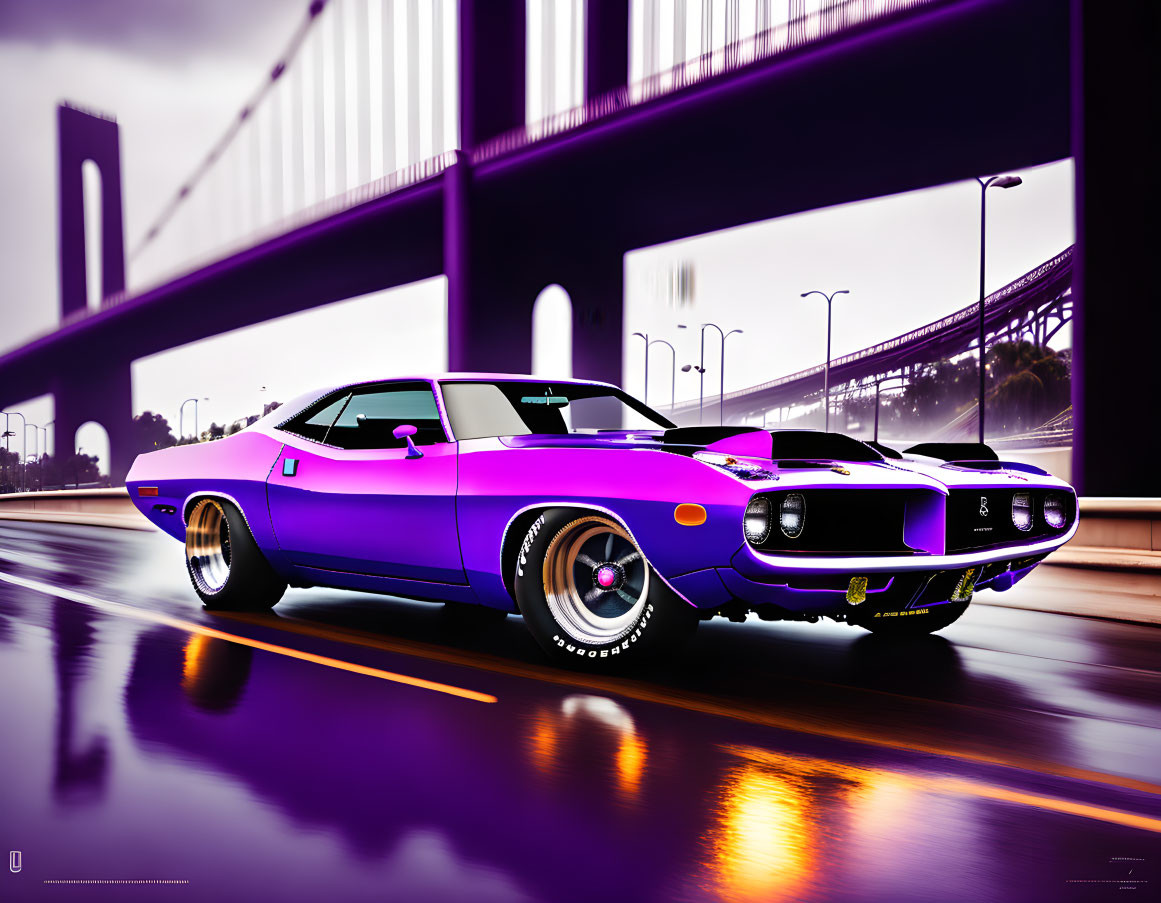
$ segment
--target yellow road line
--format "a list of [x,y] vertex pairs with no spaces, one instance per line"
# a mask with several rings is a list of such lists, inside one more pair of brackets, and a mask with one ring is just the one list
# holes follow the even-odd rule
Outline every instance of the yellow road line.
[[73,590],[0,572],[0,580],[34,591],[63,598],[120,616],[133,618],[142,621],[171,627],[193,634],[197,634],[324,666],[442,693],[479,702],[494,703],[499,700],[495,696],[442,683],[366,666],[266,642],[204,626],[193,622],[103,599]]
[[[860,743],[868,746],[944,757],[977,764],[1015,768],[1063,778],[1087,781],[1161,796],[1161,784],[1033,758],[1003,749],[994,753],[939,744],[905,736],[876,734],[845,721],[829,719],[823,714],[805,716],[738,700],[728,700],[706,693],[669,688],[633,679],[569,671],[551,666],[522,662],[487,653],[462,651],[421,641],[368,634],[359,630],[321,624],[274,612],[267,614],[228,614],[230,619],[274,627],[289,632],[389,651],[558,685],[584,688],[636,700],[788,731]],[[904,696],[887,692],[797,678],[794,679],[846,691],[907,700],[932,707],[965,709],[985,714],[988,710],[952,702]]]

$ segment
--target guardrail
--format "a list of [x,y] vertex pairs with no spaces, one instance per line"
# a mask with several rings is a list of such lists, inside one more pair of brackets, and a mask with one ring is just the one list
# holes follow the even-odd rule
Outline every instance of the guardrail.
[[[1076,534],[1070,543],[1050,556],[1046,563],[1064,566],[1112,570],[1161,571],[1161,498],[1109,498],[1085,497],[1080,499],[1081,520]],[[133,506],[125,488],[107,488],[0,494],[0,519],[65,523],[146,530],[155,529]]]
[[0,520],[12,520],[75,524],[143,530],[154,530],[153,525],[134,508],[124,487],[15,493],[0,495]]

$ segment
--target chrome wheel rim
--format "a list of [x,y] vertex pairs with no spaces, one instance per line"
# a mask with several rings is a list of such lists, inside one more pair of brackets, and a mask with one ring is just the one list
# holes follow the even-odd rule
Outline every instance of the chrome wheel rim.
[[621,526],[604,518],[590,517],[575,521],[562,529],[552,541],[546,551],[543,572],[546,601],[554,620],[572,639],[591,645],[602,645],[615,642],[628,634],[639,618],[647,602],[650,576],[648,565],[636,544]]
[[231,554],[229,527],[224,510],[219,503],[211,499],[204,499],[196,505],[191,515],[186,533],[186,549],[187,561],[195,582],[202,592],[211,595],[220,591],[225,585],[230,574]]

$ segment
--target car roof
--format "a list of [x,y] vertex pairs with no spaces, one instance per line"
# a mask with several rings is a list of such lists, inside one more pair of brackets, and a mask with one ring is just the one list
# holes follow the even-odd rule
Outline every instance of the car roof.
[[494,382],[503,381],[534,382],[548,384],[568,384],[608,386],[612,388],[617,388],[613,384],[600,381],[569,378],[552,378],[521,374],[478,372],[450,372],[446,373],[400,375],[342,384],[319,390],[319,395],[345,388],[391,382],[427,381],[438,382],[470,382],[483,381]]

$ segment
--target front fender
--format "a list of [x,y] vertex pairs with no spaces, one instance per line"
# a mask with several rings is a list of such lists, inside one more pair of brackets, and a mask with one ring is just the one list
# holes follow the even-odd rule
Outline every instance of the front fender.
[[[461,443],[457,514],[462,555],[469,582],[485,604],[511,608],[511,598],[504,583],[501,566],[504,537],[521,514],[536,508],[565,507],[589,508],[610,514],[625,525],[658,573],[667,579],[707,568],[726,566],[743,541],[742,516],[752,489],[729,474],[688,457],[654,449],[549,448],[509,448],[494,440],[469,440]],[[679,504],[700,504],[706,511],[705,521],[695,527],[678,524],[674,513]]]

